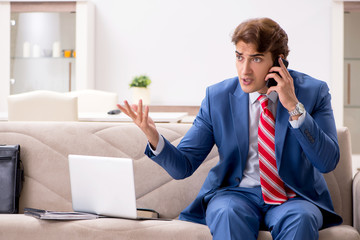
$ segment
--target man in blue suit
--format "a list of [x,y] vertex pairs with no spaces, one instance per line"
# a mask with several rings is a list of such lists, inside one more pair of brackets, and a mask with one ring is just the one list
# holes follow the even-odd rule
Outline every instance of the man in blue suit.
[[[209,227],[214,239],[257,239],[259,229],[269,229],[274,239],[318,239],[319,229],[342,223],[341,217],[335,213],[327,186],[322,174],[334,170],[339,160],[339,150],[334,119],[327,84],[302,73],[287,69],[282,59],[286,59],[289,52],[287,33],[275,22],[267,17],[243,22],[236,29],[232,38],[236,48],[236,65],[238,76],[208,87],[199,112],[192,126],[176,148],[159,134],[154,123],[148,116],[149,109],[147,105],[143,110],[142,102],[132,107],[125,101],[125,107],[119,106],[122,111],[131,117],[147,136],[149,143],[145,151],[149,157],[164,168],[174,179],[182,179],[190,176],[204,160],[215,144],[218,148],[220,161],[209,173],[196,199],[180,214],[180,219],[205,224]],[[258,137],[259,118],[262,110],[258,98],[261,94],[266,96],[269,102],[267,107],[275,118],[275,146],[276,170],[286,189],[293,193],[285,195],[286,200],[278,203],[272,203],[264,200],[264,188],[260,179]],[[269,87],[265,84],[272,77],[278,84]],[[273,66],[277,60],[280,66]]]

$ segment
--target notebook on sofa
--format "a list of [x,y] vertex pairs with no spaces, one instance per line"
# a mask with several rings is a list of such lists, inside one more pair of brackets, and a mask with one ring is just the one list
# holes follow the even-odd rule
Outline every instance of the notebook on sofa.
[[75,155],[68,155],[72,201],[72,207],[75,212],[65,212],[51,211],[39,209],[27,208],[23,210],[25,214],[41,219],[64,220],[69,220],[92,219],[100,217],[115,217],[133,219],[155,219],[159,218],[159,214],[155,211],[150,209],[136,209],[136,202],[133,166],[133,161],[128,158],[102,157],[98,156]]

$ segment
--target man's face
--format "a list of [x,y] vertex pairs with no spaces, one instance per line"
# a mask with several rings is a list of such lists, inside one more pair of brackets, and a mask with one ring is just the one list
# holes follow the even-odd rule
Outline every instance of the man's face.
[[257,52],[256,48],[254,44],[247,44],[241,41],[236,44],[236,66],[241,87],[244,92],[249,93],[257,91],[262,94],[266,93],[268,89],[266,86],[265,78],[273,64],[272,56],[270,52],[262,53]]

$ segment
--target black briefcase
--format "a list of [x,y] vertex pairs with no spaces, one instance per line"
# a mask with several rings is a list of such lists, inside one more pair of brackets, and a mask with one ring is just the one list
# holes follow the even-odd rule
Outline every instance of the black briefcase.
[[24,179],[24,172],[22,164],[20,158],[20,145],[0,145],[0,213],[7,213],[7,214],[19,212],[19,203],[20,193],[22,189],[22,182]]

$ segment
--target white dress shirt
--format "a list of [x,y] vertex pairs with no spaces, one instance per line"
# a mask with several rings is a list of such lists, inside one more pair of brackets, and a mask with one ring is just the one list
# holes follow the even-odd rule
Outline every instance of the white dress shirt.
[[[246,187],[250,188],[260,186],[259,160],[258,151],[258,127],[261,109],[260,102],[256,99],[261,95],[257,92],[249,93],[249,149],[246,166],[245,171],[244,169],[242,180],[239,185],[241,187]],[[273,114],[276,120],[276,113],[278,98],[278,94],[274,91],[268,95],[269,100],[268,103],[268,108]],[[159,133],[159,141],[156,150],[152,149],[150,144],[148,144],[154,155],[158,155],[164,147],[164,141],[163,137]],[[296,120],[289,120],[289,121],[293,128],[299,128],[304,121],[306,112]]]

